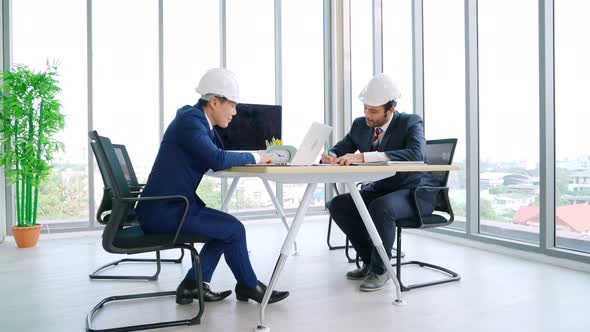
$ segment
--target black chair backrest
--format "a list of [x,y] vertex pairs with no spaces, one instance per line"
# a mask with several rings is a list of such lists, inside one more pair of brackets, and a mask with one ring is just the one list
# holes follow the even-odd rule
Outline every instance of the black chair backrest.
[[[426,143],[426,160],[427,164],[436,165],[451,165],[452,163],[456,146],[458,140],[455,137],[450,139],[428,140]],[[435,210],[448,213],[451,213],[452,209],[448,200],[448,194],[444,193],[441,191],[437,194]],[[450,171],[436,171],[430,173],[439,180],[441,186],[446,187],[448,182],[449,175]]]
[[98,165],[101,176],[103,180],[104,187],[106,188],[110,188],[111,184],[107,182],[106,170],[106,166],[103,158],[100,158],[98,154],[99,154],[98,150],[97,143],[91,140],[90,144],[94,155]]
[[119,144],[113,144],[114,151],[116,155],[122,170],[125,178],[130,186],[131,188],[138,186],[139,184],[136,174],[133,167],[128,153],[125,145]]
[[105,160],[100,155],[99,149],[96,142],[92,142],[92,138],[90,144],[94,155],[97,162],[98,166],[104,186],[102,199],[96,212],[96,219],[98,223],[102,224],[106,224],[110,216],[110,212],[112,209],[112,202],[111,185],[106,181],[110,181],[110,178],[107,177]]
[[118,159],[114,148],[109,138],[97,135],[99,134],[95,131],[91,131],[89,135],[92,141],[91,143],[95,143],[97,150],[97,162],[104,165],[105,177],[105,181],[113,193],[113,198],[125,198],[129,197],[130,191],[129,184],[124,176],[124,172]]
[[[113,148],[119,164],[121,167],[124,176],[130,187],[140,186],[135,172],[125,145],[119,144],[112,144]],[[90,144],[96,159],[103,181],[105,187],[110,188],[112,184],[108,183],[107,184],[106,167],[103,160],[97,156],[97,142],[91,142]]]
[[112,212],[103,232],[103,247],[110,252],[116,252],[112,245],[116,236],[117,232],[127,221],[127,217],[131,207],[129,203],[121,201],[118,199],[131,197],[129,186],[117,157],[110,139],[98,135],[97,131],[90,131],[89,136],[91,145],[94,144],[93,149],[98,164],[103,166],[102,173],[105,183],[110,186],[112,198]]
[[[104,158],[100,157],[98,150],[97,142],[91,142],[91,147],[95,156],[104,185],[103,196],[97,211],[96,216],[97,223],[106,224],[110,216],[110,211],[112,208],[112,198],[110,178],[107,175],[107,171]],[[121,144],[112,144],[118,163],[131,190],[136,190],[140,187],[134,170],[125,146]]]
[[[428,140],[426,143],[426,163],[433,165],[451,165],[452,163],[456,146],[458,140],[455,138],[450,139]],[[436,172],[431,172],[440,182],[442,186],[447,186],[448,179],[450,171],[438,171]]]

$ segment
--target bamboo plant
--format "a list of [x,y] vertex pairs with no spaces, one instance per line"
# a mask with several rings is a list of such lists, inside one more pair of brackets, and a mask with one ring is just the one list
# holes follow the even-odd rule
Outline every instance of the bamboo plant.
[[39,185],[51,170],[51,165],[54,154],[62,148],[62,143],[55,140],[54,135],[64,128],[64,116],[61,112],[61,105],[56,96],[60,91],[57,79],[57,66],[48,64],[46,70],[38,72],[21,65],[14,66],[12,70],[2,72],[2,91],[0,91],[0,137],[2,144],[0,151],[0,164],[5,166],[5,172],[8,183],[15,185],[17,227],[28,227],[37,225],[37,213]]

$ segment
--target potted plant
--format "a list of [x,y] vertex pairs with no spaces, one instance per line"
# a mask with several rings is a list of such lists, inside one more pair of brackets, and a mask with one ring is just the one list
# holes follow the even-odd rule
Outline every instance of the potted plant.
[[23,248],[36,246],[41,227],[37,222],[37,213],[39,186],[50,172],[53,156],[63,145],[52,137],[64,127],[64,116],[61,112],[61,105],[56,97],[60,90],[57,79],[57,66],[48,64],[46,70],[38,72],[30,69],[26,66],[16,65],[10,70],[2,72],[2,89],[0,93],[0,136],[2,148],[0,150],[0,165],[5,166],[5,176],[8,184],[14,184],[15,192],[17,225],[12,226],[12,232],[19,248]]

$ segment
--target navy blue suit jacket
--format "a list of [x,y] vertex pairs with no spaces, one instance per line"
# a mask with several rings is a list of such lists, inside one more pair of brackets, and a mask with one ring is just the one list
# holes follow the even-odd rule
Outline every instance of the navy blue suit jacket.
[[[165,133],[152,169],[142,194],[143,197],[151,196],[184,195],[189,199],[190,205],[188,215],[197,215],[199,211],[206,204],[197,196],[196,190],[204,174],[209,170],[217,171],[232,167],[256,163],[253,155],[249,153],[227,152],[223,150],[221,141],[216,131],[210,130],[206,115],[198,104],[194,106],[184,106],[178,110],[175,118],[168,127]],[[185,204],[181,201],[142,201],[137,208],[137,213],[142,223],[151,221],[177,223],[179,220],[178,216]]]
[[[422,119],[418,115],[403,113],[395,111],[392,120],[379,145],[378,151],[383,152],[393,161],[425,161],[426,146]],[[421,185],[439,186],[438,181],[428,173],[420,172],[399,172],[394,176],[365,185],[362,190],[376,192],[389,193],[401,189],[414,188]],[[348,134],[330,150],[339,157],[347,153],[364,152],[370,152],[372,138],[375,129],[367,126],[364,116],[355,119]]]

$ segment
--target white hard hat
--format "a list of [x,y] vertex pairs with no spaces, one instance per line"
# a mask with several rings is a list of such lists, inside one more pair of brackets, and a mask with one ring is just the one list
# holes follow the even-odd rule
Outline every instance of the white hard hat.
[[401,92],[397,86],[388,75],[381,73],[374,76],[368,83],[358,96],[362,103],[371,106],[381,106],[392,100],[396,100],[401,96]]
[[195,89],[197,93],[201,94],[202,98],[208,100],[213,96],[219,96],[224,97],[232,101],[237,103],[239,99],[239,87],[237,81],[233,72],[223,68],[215,68],[207,71],[202,77],[196,89]]

